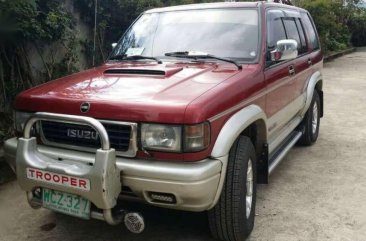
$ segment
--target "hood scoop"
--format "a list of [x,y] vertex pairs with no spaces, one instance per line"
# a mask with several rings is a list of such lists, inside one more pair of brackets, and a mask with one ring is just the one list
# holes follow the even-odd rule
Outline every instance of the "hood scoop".
[[168,77],[182,70],[183,68],[179,67],[181,68],[176,68],[156,69],[147,69],[127,68],[118,68],[108,69],[104,71],[104,74],[119,75],[119,74],[124,75],[142,75],[159,76]]

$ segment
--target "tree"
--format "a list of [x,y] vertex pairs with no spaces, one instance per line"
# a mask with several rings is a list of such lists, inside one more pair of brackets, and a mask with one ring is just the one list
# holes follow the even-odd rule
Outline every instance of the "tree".
[[[4,0],[0,2],[0,33],[2,37],[0,40],[0,97],[0,110],[10,112],[10,104],[16,94],[20,91],[34,86],[43,82],[73,71],[71,64],[73,55],[66,55],[61,61],[56,63],[53,56],[56,49],[50,49],[49,59],[46,59],[43,55],[42,49],[46,46],[58,44],[66,49],[66,54],[68,49],[75,43],[73,34],[69,31],[74,26],[73,17],[65,9],[61,2],[56,0],[30,0],[26,1],[20,0]],[[30,46],[34,47],[37,51],[43,63],[44,73],[44,78],[34,78],[30,61],[27,50]],[[67,66],[62,73],[58,72],[63,66]]]

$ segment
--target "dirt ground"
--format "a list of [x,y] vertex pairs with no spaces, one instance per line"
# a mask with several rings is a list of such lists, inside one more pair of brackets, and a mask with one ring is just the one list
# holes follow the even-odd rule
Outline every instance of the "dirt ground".
[[[274,172],[270,179],[270,184],[258,187],[257,214],[255,228],[249,240],[344,240],[361,241],[366,240],[366,155],[365,151],[366,137],[366,49],[360,49],[356,52],[339,58],[325,65],[324,73],[325,107],[325,116],[322,120],[319,141],[310,148],[295,147]],[[100,221],[83,221],[46,210],[33,210],[27,205],[25,196],[14,180],[0,186],[0,240],[8,241],[31,240],[109,240],[143,241],[148,240],[159,241],[182,240],[210,240],[205,214],[180,212],[148,207],[135,207],[144,213],[147,227],[143,234],[135,235],[128,233],[123,226],[112,227]]]

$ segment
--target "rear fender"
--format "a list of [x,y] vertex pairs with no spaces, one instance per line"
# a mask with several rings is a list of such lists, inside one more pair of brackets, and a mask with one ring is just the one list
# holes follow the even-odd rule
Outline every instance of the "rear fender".
[[[322,76],[320,71],[316,71],[310,78],[306,89],[306,97],[305,106],[301,113],[302,118],[305,115],[307,111],[310,106],[313,96],[316,85],[321,81],[322,81]],[[322,88],[319,89],[320,93],[319,92],[321,100],[322,101],[323,99]],[[321,108],[321,117],[323,114],[323,102]]]

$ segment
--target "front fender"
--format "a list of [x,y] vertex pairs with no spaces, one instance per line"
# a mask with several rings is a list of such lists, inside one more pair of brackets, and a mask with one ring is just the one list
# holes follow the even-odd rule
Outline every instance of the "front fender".
[[249,126],[256,121],[261,120],[264,122],[264,129],[266,130],[261,130],[264,135],[263,139],[267,140],[267,128],[266,124],[267,122],[267,118],[263,110],[258,106],[253,104],[242,109],[236,113],[232,116],[230,118],[225,124],[221,130],[217,138],[211,154],[212,157],[216,158],[224,156],[228,154],[233,144],[240,134]]

